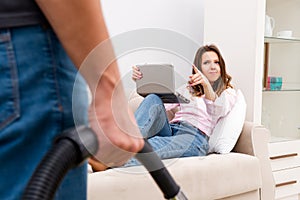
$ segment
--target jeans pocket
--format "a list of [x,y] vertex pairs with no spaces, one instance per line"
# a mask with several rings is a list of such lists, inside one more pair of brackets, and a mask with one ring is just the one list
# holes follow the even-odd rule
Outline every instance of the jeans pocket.
[[0,96],[0,130],[7,126],[16,119],[20,116],[20,108],[18,83],[18,79],[16,63],[14,54],[13,50],[13,46],[11,42],[10,37],[8,32],[0,32],[0,89],[1,87]]

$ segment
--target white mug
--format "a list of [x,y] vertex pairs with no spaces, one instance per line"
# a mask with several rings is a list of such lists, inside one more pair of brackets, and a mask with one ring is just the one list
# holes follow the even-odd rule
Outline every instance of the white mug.
[[285,30],[283,31],[277,32],[277,37],[291,38],[292,36],[292,31],[290,30]]

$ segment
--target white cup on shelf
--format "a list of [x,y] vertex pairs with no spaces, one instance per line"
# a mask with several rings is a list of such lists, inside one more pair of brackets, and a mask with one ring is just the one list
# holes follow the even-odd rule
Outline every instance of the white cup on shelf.
[[288,38],[292,38],[292,33],[294,33],[290,30],[283,30],[285,31],[281,31],[277,32],[277,37]]

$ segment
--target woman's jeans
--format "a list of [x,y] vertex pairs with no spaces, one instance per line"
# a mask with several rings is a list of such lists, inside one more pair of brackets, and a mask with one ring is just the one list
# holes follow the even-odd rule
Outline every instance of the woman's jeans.
[[[72,110],[72,106],[81,112],[82,116],[75,116],[77,122],[83,124],[87,124],[87,111],[88,103],[86,85],[81,76],[81,83],[73,90],[77,95],[72,103],[73,84],[77,73],[76,69],[67,56],[55,35],[51,29],[37,25],[24,27],[5,29],[0,29],[0,140],[0,199],[11,200],[20,199],[26,185],[33,172],[41,159],[49,149],[55,137],[65,129],[69,128],[74,126],[74,119]],[[86,199],[86,189],[87,169],[86,163],[69,172],[63,181],[56,195],[56,199],[81,199]]]
[[[135,113],[135,116],[137,123],[144,138],[148,138],[148,141],[161,159],[184,157],[193,156],[205,156],[208,151],[208,137],[204,134],[197,128],[191,125],[187,122],[183,121],[176,123],[169,124],[164,105],[161,100],[157,95],[149,94],[143,101]],[[130,166],[140,164],[135,158],[131,158],[124,166]]]

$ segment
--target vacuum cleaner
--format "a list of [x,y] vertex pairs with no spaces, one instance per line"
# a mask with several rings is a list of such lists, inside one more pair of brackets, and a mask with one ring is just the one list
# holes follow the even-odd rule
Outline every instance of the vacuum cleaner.
[[[40,162],[33,174],[26,187],[22,197],[23,200],[52,200],[56,191],[67,172],[71,169],[79,165],[89,157],[97,152],[98,146],[97,138],[94,132],[89,128],[85,126],[73,128],[65,131],[55,139],[52,146]],[[176,183],[161,160],[153,150],[150,144],[145,139],[145,144],[141,151],[135,156],[145,167],[155,181],[162,192],[165,199],[176,200],[187,200],[187,198]]]

